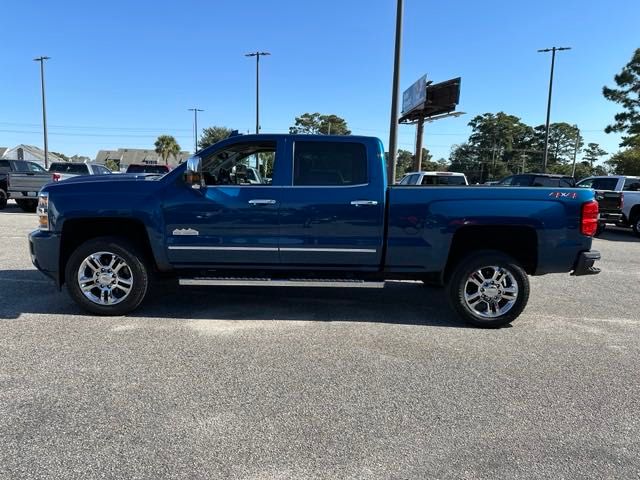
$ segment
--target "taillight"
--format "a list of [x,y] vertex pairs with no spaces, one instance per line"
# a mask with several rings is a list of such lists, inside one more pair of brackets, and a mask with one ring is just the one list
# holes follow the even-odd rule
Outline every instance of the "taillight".
[[52,176],[52,180],[53,182],[57,182],[60,181],[61,177],[62,176],[58,173],[53,173]]
[[582,205],[581,228],[581,234],[588,236],[593,236],[596,232],[598,225],[598,217],[599,211],[598,204],[594,199],[593,201],[587,202]]
[[624,206],[624,194],[625,193],[621,192],[620,197],[620,209],[622,210]]

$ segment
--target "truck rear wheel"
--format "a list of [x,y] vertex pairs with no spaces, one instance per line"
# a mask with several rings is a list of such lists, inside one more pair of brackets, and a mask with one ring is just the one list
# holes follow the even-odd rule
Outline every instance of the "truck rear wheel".
[[149,285],[149,273],[142,256],[133,245],[124,238],[116,237],[99,237],[81,244],[70,256],[65,269],[65,278],[70,295],[82,308],[94,314],[106,316],[124,315],[136,309],[144,299]]
[[640,214],[631,220],[631,224],[633,232],[637,237],[640,237]]
[[37,200],[25,199],[16,199],[16,202],[19,207],[25,212],[36,212],[37,208],[38,202]]
[[7,201],[8,197],[6,192],[4,189],[0,188],[0,210],[5,209],[7,204]]
[[528,276],[516,260],[509,256],[497,251],[480,251],[469,255],[460,260],[454,268],[447,286],[449,300],[452,307],[466,322],[478,327],[491,328],[501,327],[510,323],[518,317],[524,309],[527,303],[530,289]]

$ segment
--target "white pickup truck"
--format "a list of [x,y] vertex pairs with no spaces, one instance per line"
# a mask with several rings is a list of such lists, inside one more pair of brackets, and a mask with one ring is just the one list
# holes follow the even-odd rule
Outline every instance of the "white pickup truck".
[[632,176],[612,175],[613,176],[597,176],[589,177],[577,183],[575,187],[590,188],[599,190],[623,192],[622,222],[622,226],[630,226],[636,236],[640,237],[640,177],[636,176]]

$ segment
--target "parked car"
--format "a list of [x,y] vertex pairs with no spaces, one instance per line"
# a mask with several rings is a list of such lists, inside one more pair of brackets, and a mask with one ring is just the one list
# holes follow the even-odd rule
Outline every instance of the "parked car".
[[617,223],[618,225],[632,228],[635,235],[640,237],[640,177],[636,176],[630,176],[615,175],[611,176],[595,176],[587,178],[578,182],[577,187],[594,189],[600,192],[617,192],[622,196],[621,217]]
[[49,170],[52,174],[52,181],[62,181],[75,176],[82,175],[107,175],[112,174],[112,171],[105,166],[97,163],[85,163],[63,162],[55,162],[50,165]]
[[[529,276],[563,271],[582,276],[600,272],[593,264],[601,255],[590,248],[597,225],[598,205],[590,189],[423,188],[401,185],[387,187],[383,144],[377,138],[353,136],[271,135],[234,136],[206,148],[164,176],[124,175],[78,177],[45,186],[39,196],[39,229],[29,235],[33,264],[61,286],[65,283],[73,299],[86,310],[98,315],[123,315],[137,308],[145,298],[153,272],[177,276],[179,285],[203,285],[232,288],[243,286],[382,287],[387,279],[433,280],[447,286],[447,296],[454,310],[467,321],[481,327],[498,327],[512,322],[524,309],[529,297]],[[227,174],[259,153],[275,153],[273,184],[241,184]]]
[[468,185],[467,177],[462,173],[450,172],[445,172],[425,171],[423,172],[413,172],[405,174],[399,183],[401,185],[443,186],[459,186]]
[[8,193],[8,175],[13,172],[44,172],[45,170],[39,165],[33,162],[16,160],[0,159],[0,209],[4,209],[7,205]]
[[9,177],[9,197],[15,199],[18,204],[24,211],[35,212],[37,205],[37,194],[44,185],[50,182],[58,182],[72,177],[86,175],[102,175],[111,174],[110,170],[102,165],[93,163],[57,162],[53,162],[50,166],[48,171],[35,164],[38,167],[37,171],[11,173]]
[[37,195],[41,186],[50,181],[50,174],[41,166],[35,162],[19,160],[0,159],[0,208],[6,208],[7,198],[13,198],[23,211],[35,212],[37,205]]
[[165,165],[149,164],[130,164],[127,168],[126,173],[147,173],[160,174],[164,175],[170,171],[169,167]]
[[570,176],[552,174],[536,173],[527,173],[523,174],[512,175],[503,179],[496,183],[496,185],[501,186],[526,187],[540,187],[563,188],[569,188],[574,187],[575,183],[574,178]]

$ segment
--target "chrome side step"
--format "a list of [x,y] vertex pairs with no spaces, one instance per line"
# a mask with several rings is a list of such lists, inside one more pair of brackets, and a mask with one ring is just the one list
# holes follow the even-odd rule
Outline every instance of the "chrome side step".
[[220,277],[196,277],[192,278],[179,278],[179,285],[186,286],[258,286],[281,287],[318,287],[341,288],[384,288],[385,282],[381,281],[350,280],[340,279],[286,279],[256,278]]

